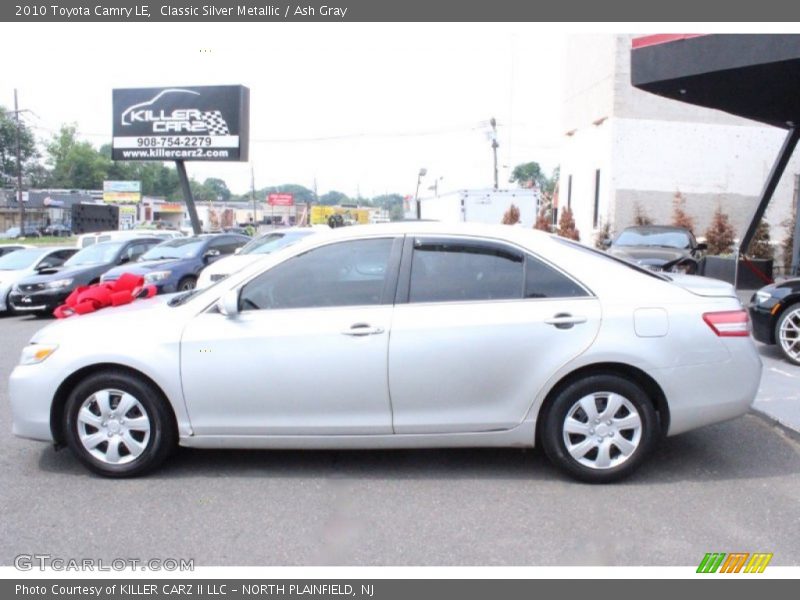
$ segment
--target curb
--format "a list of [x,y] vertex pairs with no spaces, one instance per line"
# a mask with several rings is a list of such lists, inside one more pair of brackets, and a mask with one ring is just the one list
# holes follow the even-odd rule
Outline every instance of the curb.
[[800,430],[794,428],[766,412],[751,407],[747,413],[755,416],[767,424],[780,431],[784,435],[797,442],[800,442]]

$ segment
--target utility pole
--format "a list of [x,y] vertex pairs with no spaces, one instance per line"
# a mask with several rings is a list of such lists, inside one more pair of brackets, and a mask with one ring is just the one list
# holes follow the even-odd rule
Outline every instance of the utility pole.
[[17,89],[15,87],[14,92],[14,106],[16,122],[16,149],[17,171],[18,202],[20,222],[20,235],[24,237],[25,233],[24,223],[25,213],[22,192],[22,169],[21,152],[20,129],[20,111],[18,105]]
[[493,151],[494,173],[494,189],[499,190],[498,170],[497,149],[499,145],[497,139],[497,124],[496,120],[493,116],[490,120],[490,125],[492,129],[491,137],[492,141],[491,147]]

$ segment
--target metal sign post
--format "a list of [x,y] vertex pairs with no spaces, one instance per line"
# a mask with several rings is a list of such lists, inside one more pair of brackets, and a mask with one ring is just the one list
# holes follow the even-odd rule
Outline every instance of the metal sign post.
[[195,203],[193,197],[184,161],[178,159],[175,163],[184,199],[190,218],[194,234],[199,235],[202,231]]

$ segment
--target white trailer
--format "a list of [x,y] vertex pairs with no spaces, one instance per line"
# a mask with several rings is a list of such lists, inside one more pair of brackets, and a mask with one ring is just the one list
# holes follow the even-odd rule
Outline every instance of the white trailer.
[[[519,208],[521,224],[527,227],[532,227],[536,219],[539,203],[539,191],[531,189],[497,190],[491,189],[480,189],[476,190],[460,190],[433,197],[420,198],[421,219],[445,222],[475,222],[491,224],[501,224],[504,214],[512,204]],[[407,215],[408,218],[416,218],[415,209],[412,200],[410,209],[413,214]]]

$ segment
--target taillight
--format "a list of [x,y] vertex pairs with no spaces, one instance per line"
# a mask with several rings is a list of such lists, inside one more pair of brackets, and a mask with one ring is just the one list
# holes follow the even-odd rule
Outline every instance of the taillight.
[[718,337],[747,337],[750,333],[750,323],[748,314],[746,310],[742,310],[713,312],[703,314],[703,319],[715,333]]

